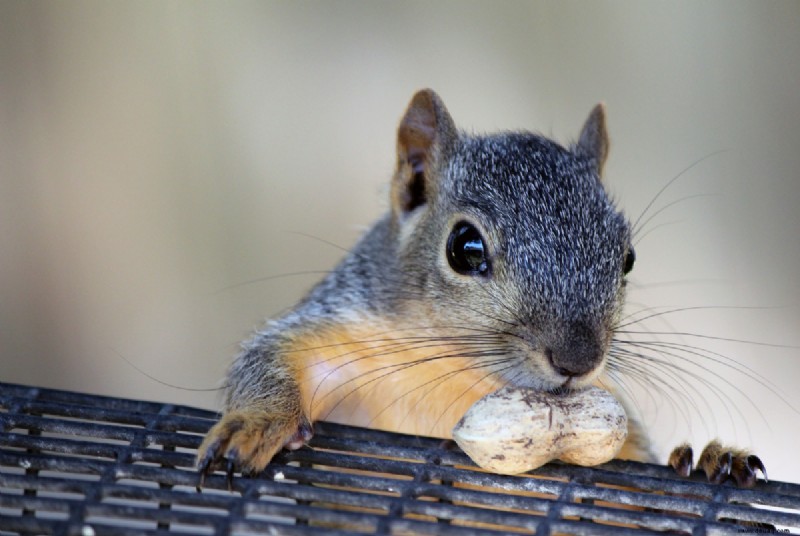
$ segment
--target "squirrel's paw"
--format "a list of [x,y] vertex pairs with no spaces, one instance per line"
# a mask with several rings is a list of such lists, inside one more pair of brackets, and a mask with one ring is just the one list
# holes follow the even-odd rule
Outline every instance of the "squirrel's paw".
[[[761,471],[765,481],[767,481],[767,475],[765,467],[759,457],[743,450],[723,446],[719,441],[715,440],[709,443],[702,452],[697,463],[697,469],[704,471],[709,481],[716,484],[721,483],[729,479],[733,479],[739,487],[749,488],[755,485],[757,478],[757,471]],[[670,455],[668,463],[680,476],[689,476],[693,466],[693,452],[690,444],[682,444],[674,449]]]
[[200,475],[199,491],[202,487],[206,476],[217,467],[225,467],[228,480],[228,488],[232,489],[233,473],[237,468],[247,475],[262,471],[280,449],[285,447],[291,450],[299,448],[313,436],[312,426],[305,417],[289,417],[272,413],[259,409],[242,409],[228,412],[209,431],[198,450],[197,465]]

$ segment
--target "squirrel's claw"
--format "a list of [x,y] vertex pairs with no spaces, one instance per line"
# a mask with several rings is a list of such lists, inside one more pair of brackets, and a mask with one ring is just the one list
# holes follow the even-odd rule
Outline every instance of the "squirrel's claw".
[[703,451],[698,461],[698,467],[704,471],[709,481],[715,484],[719,484],[726,480],[730,475],[731,468],[733,463],[733,454],[729,451],[725,451],[718,443],[712,442]]
[[[719,484],[731,479],[735,481],[738,487],[748,488],[755,486],[758,470],[762,473],[765,481],[767,481],[767,475],[765,467],[760,458],[743,450],[725,447],[719,441],[713,440],[703,450],[698,460],[696,468],[704,472],[709,482]],[[692,449],[687,443],[675,448],[670,455],[668,464],[681,476],[689,476],[692,469]]]
[[261,472],[281,448],[298,449],[313,436],[311,425],[305,417],[294,417],[270,413],[260,409],[245,409],[227,412],[219,422],[212,427],[198,450],[197,459],[197,466],[200,476],[198,491],[204,486],[205,478],[217,467],[224,467],[229,491],[233,488],[233,476],[237,469],[245,474]]
[[198,455],[197,464],[199,475],[199,482],[196,489],[199,493],[204,485],[206,476],[212,472],[212,464],[214,460],[213,453],[218,449],[218,445],[208,445],[204,455]]
[[739,487],[753,487],[757,479],[757,471],[761,471],[765,482],[769,480],[763,463],[758,456],[743,454],[739,456],[734,456],[730,472],[732,477],[735,479]]
[[690,475],[693,467],[693,452],[692,448],[687,442],[674,449],[670,455],[668,463],[676,472],[679,476],[687,477]]
[[229,452],[228,460],[226,470],[226,478],[228,491],[233,491],[233,481],[235,469],[235,463],[234,461],[236,458],[234,449],[233,453]]
[[313,436],[313,425],[304,417],[301,421],[297,429],[287,441],[283,447],[289,450],[294,450],[298,449],[308,442]]

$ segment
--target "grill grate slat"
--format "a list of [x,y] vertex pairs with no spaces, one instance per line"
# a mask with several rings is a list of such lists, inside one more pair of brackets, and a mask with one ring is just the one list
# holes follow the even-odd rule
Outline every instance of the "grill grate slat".
[[595,469],[551,463],[526,476],[503,476],[481,471],[458,449],[443,448],[442,441],[319,422],[309,448],[280,453],[262,474],[252,478],[236,477],[230,492],[223,472],[208,475],[202,493],[194,489],[200,480],[193,464],[197,447],[217,416],[213,412],[189,407],[0,383],[0,536],[23,534],[85,535],[174,534],[302,534],[355,535],[359,534],[480,536],[510,534],[651,534],[655,531],[690,534],[737,534],[770,531],[751,525],[733,524],[730,519],[775,525],[777,531],[800,534],[800,485],[782,482],[762,483],[750,490],[707,484],[699,474],[683,480],[666,467],[616,460]]

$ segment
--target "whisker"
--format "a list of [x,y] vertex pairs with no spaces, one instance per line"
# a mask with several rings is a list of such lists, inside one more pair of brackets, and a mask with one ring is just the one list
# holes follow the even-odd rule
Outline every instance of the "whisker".
[[637,247],[646,237],[660,229],[677,225],[684,223],[687,220],[673,220],[660,223],[654,226],[647,230],[644,234],[640,236],[636,236],[639,230],[636,231],[632,240],[634,247]]
[[670,208],[681,203],[691,200],[704,197],[716,197],[718,194],[693,194],[673,201],[661,207],[653,213],[639,226],[637,225],[632,235],[632,238],[638,238],[637,242],[652,231],[652,229],[640,237],[639,236],[639,232],[643,230],[653,219]]
[[112,352],[113,352],[128,365],[135,370],[147,378],[157,383],[170,388],[192,392],[213,392],[220,391],[227,388],[228,384],[225,383],[218,387],[210,388],[192,388],[169,383],[159,379],[152,375],[146,372],[124,356],[123,354],[114,348],[110,348]]
[[[742,420],[746,420],[744,414],[734,400],[726,393],[716,385],[698,374],[692,373],[686,368],[673,363],[669,364],[675,367],[683,373],[691,376],[716,394],[718,399],[728,408],[725,401],[735,408],[739,416]],[[717,378],[721,380],[729,387],[750,404],[770,431],[773,430],[761,409],[746,392],[738,387],[732,382],[717,375]],[[679,353],[671,352],[667,352],[660,350],[661,354],[686,362],[711,375],[715,374],[713,370],[687,358]],[[728,412],[731,423],[735,429],[736,422],[728,410]],[[797,410],[787,403],[795,412]]]
[[[707,401],[693,385],[685,385],[685,381],[676,374],[671,364],[656,361],[648,356],[628,351],[625,351],[625,355],[617,354],[616,358],[625,366],[620,367],[621,373],[632,376],[644,387],[648,386],[657,391],[668,400],[673,407],[681,414],[686,422],[690,422],[690,406],[700,418],[703,426],[709,428],[704,415],[699,409],[692,395],[687,392],[687,387],[692,389],[711,412]],[[651,391],[647,390],[646,392],[654,407],[659,407]],[[652,374],[651,369],[659,370],[670,378],[665,378],[658,374]]]
[[[637,377],[640,384],[644,386],[649,385],[668,398],[675,408],[688,418],[690,404],[697,414],[702,414],[689,393],[686,390],[687,388],[671,367],[666,366],[662,363],[646,362],[649,357],[628,351],[616,352],[615,357],[620,365],[619,369],[620,373]],[[652,392],[646,391],[652,405],[657,406],[657,402]],[[657,374],[652,373],[653,369],[661,370],[672,378],[665,378]],[[677,398],[672,398],[671,394],[675,394]],[[681,407],[676,403],[681,400]]]
[[[719,284],[721,279],[695,278],[685,278],[687,279],[661,281],[657,281],[648,283],[642,283],[635,280],[636,279],[629,280],[628,285],[636,289],[645,288],[650,289],[654,288],[667,287],[682,285],[704,285]],[[632,304],[632,302],[628,302],[628,306]]]
[[[491,370],[457,395],[444,409],[431,427],[431,433],[436,426],[453,405],[476,385],[482,382],[487,378],[500,372],[513,369],[516,367],[515,359],[511,358],[507,358],[494,361],[492,364],[498,364],[511,362],[512,364],[499,370]],[[486,368],[483,366],[478,366],[474,367],[470,367],[473,369],[478,368]]]
[[211,292],[212,296],[220,294],[242,287],[284,278],[315,275],[313,276],[326,275],[332,272],[332,270],[308,270],[306,271],[300,271],[283,273],[270,275],[240,282],[223,287],[215,291]]
[[[682,373],[692,378],[704,386],[716,395],[725,408],[732,426],[736,429],[736,422],[730,410],[732,406],[736,411],[742,420],[746,420],[740,408],[728,394],[713,383],[697,373],[691,371],[685,367],[681,367],[677,365],[651,355],[638,354],[642,357],[645,357],[650,363],[659,362],[670,368],[676,368]],[[716,376],[750,403],[764,421],[766,422],[766,418],[758,407],[748,395],[744,391],[728,380],[718,376]],[[659,354],[681,360],[689,363],[706,373],[713,375],[713,371],[709,368],[700,364],[690,360],[684,356],[660,349]],[[639,345],[632,343],[634,346],[647,348],[646,345]],[[702,401],[707,402],[705,398],[701,396]]]
[[[800,410],[792,406],[786,396],[777,385],[772,382],[765,376],[754,369],[730,357],[720,353],[686,344],[658,341],[638,341],[652,346],[665,347],[685,352],[692,355],[711,361],[752,379],[761,386],[769,390],[796,413],[800,414]],[[682,358],[690,362],[687,358]]]
[[[438,348],[442,345],[434,339],[428,339],[414,344],[392,345],[399,348],[391,350],[368,354],[348,361],[325,373],[315,389],[310,402],[310,407],[313,408],[317,397],[318,392],[325,380],[343,368],[363,360],[389,356],[410,351],[414,351],[427,348]],[[402,367],[408,363],[400,363],[387,365],[368,371],[340,384],[330,391],[320,399],[319,403],[338,389],[373,372],[389,368]],[[456,341],[448,342],[448,346],[474,346],[475,342],[461,341]],[[356,350],[359,351],[366,351],[371,350],[370,348]],[[337,357],[342,357],[350,353],[346,353]],[[416,363],[416,360],[410,363]]]
[[696,333],[686,332],[667,332],[645,331],[617,330],[616,334],[635,335],[654,335],[673,336],[692,337],[702,339],[744,344],[770,348],[795,349],[799,348],[795,346],[740,339],[722,337]]
[[[743,311],[758,310],[775,310],[775,307],[747,306],[689,306],[685,307],[678,307],[652,313],[647,316],[635,320],[630,322],[616,325],[614,331],[619,332],[623,328],[655,318],[672,314],[681,313],[692,311],[727,310]],[[659,309],[659,307],[653,307],[649,309]]]
[[[354,345],[368,345],[384,343],[388,345],[399,343],[423,342],[432,340],[445,341],[450,341],[477,340],[482,338],[490,340],[503,334],[502,332],[487,332],[482,335],[462,335],[444,336],[440,335],[430,336],[425,336],[419,335],[404,337],[390,337],[367,339],[362,339],[337,343],[327,344],[310,347],[294,348],[285,351],[286,354],[308,352],[317,352],[331,349],[339,347],[346,347]],[[375,334],[376,336],[381,335],[386,335],[403,331],[417,330],[448,329],[445,327],[437,326],[434,328],[404,328]],[[331,358],[308,365],[301,370],[312,368],[317,365],[335,359],[336,359],[364,349],[362,348],[336,355]],[[475,329],[471,328],[452,327],[451,329]]]
[[711,153],[703,157],[696,160],[667,182],[656,194],[637,218],[631,227],[634,229],[638,229],[639,223],[666,190],[689,171],[701,163],[713,157],[726,152],[726,150],[720,150]]
[[[618,385],[626,402],[631,403],[638,414],[639,415],[643,415],[642,409],[636,398],[625,380],[624,374],[620,367],[609,361],[606,367],[606,372],[605,374],[608,379]],[[606,386],[606,382],[601,377],[598,381],[601,387],[609,391],[613,390]]]
[[[435,389],[445,381],[459,374],[473,370],[477,370],[509,361],[509,358],[500,358],[475,364],[442,374],[437,377],[409,390],[388,405],[381,413],[396,403],[402,398],[421,388],[433,383],[433,384],[410,408],[399,424],[402,424],[413,412],[416,407]],[[439,418],[435,421],[431,427],[430,432],[433,430],[441,419],[461,396],[493,374],[493,372],[490,372],[485,375],[474,382],[469,388],[465,390],[450,403],[440,414]]]
[[327,418],[338,406],[360,389],[366,386],[384,378],[391,374],[424,364],[439,360],[446,359],[462,358],[465,357],[465,353],[450,353],[444,352],[409,362],[387,365],[369,371],[361,374],[337,386],[330,392],[323,396],[323,399],[333,392],[348,384],[364,377],[383,370],[389,370],[376,377],[368,380],[352,389],[336,402],[323,418]]
[[[358,353],[363,352],[371,352],[360,357],[349,360],[329,370],[323,370],[321,379],[318,383],[312,395],[309,407],[313,410],[318,393],[325,381],[346,366],[350,366],[366,359],[371,359],[379,357],[384,357],[432,346],[436,347],[441,346],[437,343],[429,344],[429,341],[415,341],[406,343],[394,342],[390,342],[386,344],[373,347],[360,348],[334,356],[316,363],[308,367],[326,364],[330,361]],[[341,384],[326,394],[320,401],[320,404],[324,398],[347,383],[346,381],[345,384]],[[310,376],[309,381],[316,380],[320,375]],[[383,349],[375,354],[374,349]]]
[[[619,386],[623,390],[625,398],[635,406],[639,414],[643,414],[641,406],[628,385],[623,381],[626,377],[626,372],[631,369],[628,369],[622,366],[622,363],[616,363],[610,359],[606,366],[606,375]],[[609,352],[609,357],[617,357],[610,354]],[[602,380],[598,381],[603,384]],[[650,395],[650,391],[646,394]]]

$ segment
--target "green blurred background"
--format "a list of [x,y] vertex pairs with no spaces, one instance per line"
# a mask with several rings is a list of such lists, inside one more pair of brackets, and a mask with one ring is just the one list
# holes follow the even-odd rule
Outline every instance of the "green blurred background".
[[330,269],[343,252],[306,234],[346,247],[386,208],[387,182],[392,172],[396,124],[413,92],[422,86],[437,89],[460,126],[479,132],[508,127],[537,130],[566,142],[573,140],[593,104],[606,101],[613,146],[606,170],[609,189],[634,220],[668,181],[702,158],[658,199],[652,212],[682,198],[647,224],[633,275],[631,310],[654,306],[692,308],[651,323],[650,328],[793,346],[784,348],[686,336],[675,340],[735,358],[739,372],[723,365],[723,357],[687,354],[686,373],[657,373],[678,389],[664,397],[645,388],[636,395],[663,458],[674,443],[688,438],[698,445],[715,436],[757,449],[773,478],[800,481],[795,451],[798,445],[800,288],[796,269],[800,262],[800,3],[796,2],[206,2],[0,2],[0,380],[217,408],[218,393],[170,388],[147,377],[192,389],[218,386],[239,341],[264,320],[292,304],[318,277],[296,273]]

